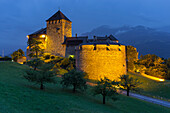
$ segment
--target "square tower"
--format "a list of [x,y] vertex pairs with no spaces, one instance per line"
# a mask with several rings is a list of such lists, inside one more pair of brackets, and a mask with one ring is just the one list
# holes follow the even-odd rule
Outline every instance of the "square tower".
[[64,41],[64,37],[72,37],[72,23],[60,10],[51,17],[47,20],[46,19],[47,25],[47,33],[46,31],[47,36],[46,47],[46,52],[51,54],[53,55],[62,56],[60,57],[65,57],[66,51],[66,46],[62,44]]

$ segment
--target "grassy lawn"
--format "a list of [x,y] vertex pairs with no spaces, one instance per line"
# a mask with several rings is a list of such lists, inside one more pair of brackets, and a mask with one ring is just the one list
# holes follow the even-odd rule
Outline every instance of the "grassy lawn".
[[143,101],[133,98],[120,95],[119,96],[119,100],[115,101],[116,102],[110,101],[112,100],[106,102],[106,106],[102,104],[102,100],[100,96],[93,97],[91,93],[91,87],[84,93],[77,93],[73,94],[71,90],[72,89],[64,89],[58,84],[46,84],[46,89],[42,91],[40,90],[38,85],[29,82],[23,78],[24,70],[29,68],[27,66],[18,64],[17,63],[7,62],[0,62],[0,113],[120,113],[144,113],[142,112],[149,113],[166,113],[170,112],[170,109],[168,108],[157,105]]
[[143,76],[139,74],[129,73],[129,75],[140,80],[142,83],[139,87],[140,87],[144,90],[139,93],[156,98],[162,99],[165,100],[170,101],[170,81],[166,80],[165,82],[160,82],[152,80],[148,78],[144,77]]

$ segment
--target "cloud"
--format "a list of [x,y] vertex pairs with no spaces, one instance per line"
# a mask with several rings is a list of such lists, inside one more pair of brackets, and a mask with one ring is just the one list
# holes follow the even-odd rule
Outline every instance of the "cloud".
[[141,14],[137,14],[137,17],[146,22],[158,22],[160,21],[156,19],[143,13],[139,13]]

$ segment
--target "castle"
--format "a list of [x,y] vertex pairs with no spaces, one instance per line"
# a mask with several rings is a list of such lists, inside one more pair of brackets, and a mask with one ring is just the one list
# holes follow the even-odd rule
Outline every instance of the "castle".
[[[93,39],[90,39],[86,36],[79,36],[72,37],[72,22],[59,10],[58,12],[53,15],[53,16],[46,20],[47,27],[39,30],[29,35],[28,36],[28,40],[33,38],[37,40],[39,40],[43,43],[42,48],[46,49],[45,50],[45,53],[49,53],[52,55],[54,55],[62,57],[74,57],[76,60],[76,65],[77,69],[81,70],[87,73],[88,74],[90,79],[95,79],[93,80],[99,79],[104,77],[108,77],[110,79],[118,79],[118,76],[125,74],[126,74],[126,54],[125,45],[120,44],[116,38],[112,35],[103,37],[99,37],[95,36],[94,37]],[[30,59],[28,55],[31,53],[29,47],[27,47],[27,59],[28,61]]]

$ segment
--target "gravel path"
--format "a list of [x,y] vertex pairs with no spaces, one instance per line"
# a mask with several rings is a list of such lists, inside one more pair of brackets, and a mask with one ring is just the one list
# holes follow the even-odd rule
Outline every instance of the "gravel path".
[[[164,106],[170,108],[170,102],[157,99],[156,99],[149,97],[138,94],[133,93],[129,93],[129,96],[137,98],[142,100],[156,104]],[[126,91],[120,91],[122,95],[123,94],[126,95]]]

